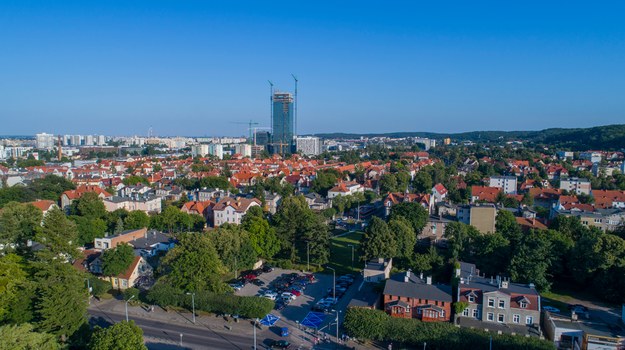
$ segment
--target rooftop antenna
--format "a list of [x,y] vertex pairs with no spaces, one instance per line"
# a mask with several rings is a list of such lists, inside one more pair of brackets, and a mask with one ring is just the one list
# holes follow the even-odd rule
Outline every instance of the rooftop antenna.
[[297,117],[298,97],[298,81],[297,77],[293,74],[291,74],[294,80],[295,84],[295,89],[294,93],[295,97],[294,110],[294,134],[297,135]]

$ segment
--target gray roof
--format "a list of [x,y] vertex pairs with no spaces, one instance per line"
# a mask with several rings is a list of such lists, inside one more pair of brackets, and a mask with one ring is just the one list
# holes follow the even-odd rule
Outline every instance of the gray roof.
[[487,293],[489,292],[498,291],[507,294],[513,293],[531,295],[539,295],[538,291],[527,284],[515,283],[510,282],[508,288],[501,288],[500,289],[495,277],[493,277],[493,283],[491,283],[491,278],[483,277],[478,275],[479,271],[476,268],[475,264],[463,262],[459,262],[460,264],[461,276],[464,282],[459,285],[462,287],[478,288]]
[[379,302],[381,298],[380,293],[374,290],[374,284],[369,284],[365,283],[362,287],[353,297],[350,301],[348,307],[375,307]]
[[392,276],[386,283],[384,291],[384,295],[389,295],[424,299],[451,302],[452,300],[452,291],[451,286],[444,284],[428,284],[413,274],[412,272],[408,282],[403,281],[407,273],[400,273]]
[[174,241],[174,239],[164,234],[157,231],[151,231],[147,233],[147,237],[142,237],[128,243],[133,245],[136,249],[144,249],[149,247],[152,245],[159,243],[169,243]]

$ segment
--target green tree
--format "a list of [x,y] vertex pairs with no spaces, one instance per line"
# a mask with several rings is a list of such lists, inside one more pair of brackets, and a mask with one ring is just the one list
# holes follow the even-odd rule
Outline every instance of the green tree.
[[62,177],[52,175],[48,175],[45,177],[40,179],[36,179],[28,186],[28,190],[32,195],[32,199],[44,199],[58,201],[62,193],[68,190],[75,189],[75,185],[70,181]]
[[428,213],[421,204],[414,202],[403,202],[392,206],[390,215],[389,220],[395,219],[399,217],[402,217],[409,221],[411,224],[415,233],[419,234],[425,226],[427,222],[428,217]]
[[15,254],[8,254],[0,257],[0,322],[7,318],[8,318],[12,306],[18,299],[24,287],[28,282],[28,275],[26,271],[26,264],[23,258]]
[[389,258],[397,256],[397,244],[394,236],[386,222],[377,217],[373,217],[371,220],[363,237],[362,244],[362,252],[363,250],[365,261],[374,258]]
[[143,349],[147,350],[147,348],[144,344],[143,336],[143,332],[141,328],[135,325],[134,321],[126,322],[127,321],[122,321],[106,328],[103,328],[96,326],[93,333],[92,338],[89,344],[89,350],[107,350],[111,349],[128,350],[139,350]]
[[23,204],[15,202],[9,202],[0,212],[0,243],[7,245],[12,243],[16,244],[20,247],[25,247],[28,240],[34,239],[36,234],[41,228],[40,224],[43,216],[41,210],[29,204]]
[[311,261],[316,264],[325,264],[329,258],[329,238],[327,226],[323,217],[313,212],[308,206],[303,196],[285,197],[273,218],[274,225],[277,235],[281,242],[282,254],[295,262],[299,256],[300,261],[305,261],[306,255],[307,241],[309,245]]
[[166,275],[165,278],[172,286],[180,290],[187,291],[200,291],[204,290],[218,292],[225,289],[220,277],[225,270],[220,260],[212,240],[207,235],[191,233],[186,233],[180,235],[178,244],[171,250],[167,254],[162,260],[160,270]]
[[510,263],[510,274],[513,281],[521,283],[534,283],[539,290],[548,291],[551,285],[548,272],[552,259],[552,244],[546,235],[546,231],[533,231],[523,236],[518,247],[512,256]]
[[257,256],[254,249],[249,249],[245,246],[250,246],[249,233],[239,225],[224,224],[215,230],[211,232],[211,237],[221,261],[231,270],[240,269],[250,269],[257,260]]
[[433,181],[431,175],[427,171],[422,169],[422,170],[416,173],[412,184],[414,188],[417,193],[430,193],[433,187]]
[[124,223],[122,219],[120,218],[118,218],[115,226],[114,233],[115,234],[119,234],[123,232],[124,230]]
[[70,213],[91,219],[102,218],[106,216],[107,212],[103,202],[101,198],[99,198],[97,193],[93,192],[87,192],[82,195],[82,197],[74,201],[71,206]]
[[0,343],[0,350],[57,350],[62,348],[53,334],[39,333],[33,330],[33,325],[26,323],[16,325],[5,325],[0,328],[0,339],[3,339]]
[[121,243],[114,248],[105,250],[102,254],[102,270],[104,275],[109,276],[116,276],[122,273],[128,269],[134,260],[134,252],[133,247],[125,243]]
[[[257,256],[270,259],[280,250],[280,244],[275,230],[262,215],[262,211],[259,207],[253,206],[244,217],[242,221],[242,226],[249,234],[249,241]],[[256,212],[260,210],[260,215]]]
[[521,230],[520,225],[516,222],[516,218],[510,211],[504,210],[498,210],[496,218],[496,232],[501,233],[503,237],[509,241],[511,250],[514,251],[518,245],[520,241],[523,234]]
[[56,208],[50,210],[44,218],[42,230],[37,235],[36,240],[48,249],[43,252],[54,256],[63,255],[69,257],[76,257],[78,253],[77,249],[78,231],[74,222],[68,219],[60,209]]
[[311,191],[319,194],[323,196],[327,196],[328,190],[332,188],[342,176],[337,170],[333,169],[326,169],[328,170],[318,171],[311,184]]
[[396,251],[398,257],[410,258],[414,253],[414,249],[417,241],[417,237],[412,226],[410,222],[401,216],[396,218],[389,221],[388,226],[390,230],[394,236],[395,241],[397,245]]
[[390,173],[386,173],[380,178],[379,183],[380,194],[381,193],[397,192],[398,190],[398,182],[396,177],[395,174]]
[[133,186],[141,183],[147,185],[149,185],[149,181],[145,178],[140,176],[131,175],[123,179],[123,181],[124,185],[129,186]]
[[124,227],[127,229],[136,229],[145,228],[149,227],[150,223],[150,217],[143,211],[136,210],[128,213],[128,216],[124,220]]
[[93,243],[95,238],[100,238],[105,236],[107,227],[106,222],[102,219],[98,218],[94,219],[91,219],[87,217],[77,216],[71,216],[70,218],[76,225],[78,233],[78,239],[77,243],[80,245],[84,245],[89,243]]
[[87,294],[82,275],[70,264],[53,259],[48,261],[36,263],[35,279],[37,287],[35,305],[35,311],[38,331],[51,333],[59,336],[64,340],[75,332],[86,322]]

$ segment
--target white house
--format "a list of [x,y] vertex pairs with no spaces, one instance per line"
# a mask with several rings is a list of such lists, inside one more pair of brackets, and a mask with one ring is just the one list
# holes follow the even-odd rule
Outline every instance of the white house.
[[489,180],[489,187],[496,187],[502,189],[503,192],[507,194],[516,194],[517,190],[517,178],[514,176],[492,176]]
[[213,209],[213,213],[214,217],[213,221],[215,228],[225,223],[240,224],[243,217],[252,206],[260,206],[261,202],[255,198],[250,199],[244,198],[239,198],[235,199],[230,197],[225,197],[218,202]]

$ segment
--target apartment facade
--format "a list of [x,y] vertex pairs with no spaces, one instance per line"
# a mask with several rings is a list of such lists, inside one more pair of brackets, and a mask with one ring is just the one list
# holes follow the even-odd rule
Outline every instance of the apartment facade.
[[590,195],[591,191],[591,184],[588,179],[572,177],[573,178],[560,178],[560,189],[565,190],[571,193],[575,193],[577,195],[583,194]]
[[494,233],[496,220],[497,210],[494,204],[486,203],[479,204],[473,204],[461,206],[458,207],[457,216],[458,221],[473,226],[481,232],[484,233]]
[[496,187],[501,189],[504,193],[509,194],[517,194],[517,178],[514,176],[492,176],[489,180],[489,187]]
[[460,302],[466,302],[467,306],[461,314],[457,315],[459,319],[465,318],[493,324],[510,326],[527,327],[538,330],[540,322],[541,301],[539,293],[532,284],[526,284],[512,283],[509,279],[497,276],[489,278],[480,274],[474,264],[460,262],[461,267],[455,272],[460,279],[456,299]]

